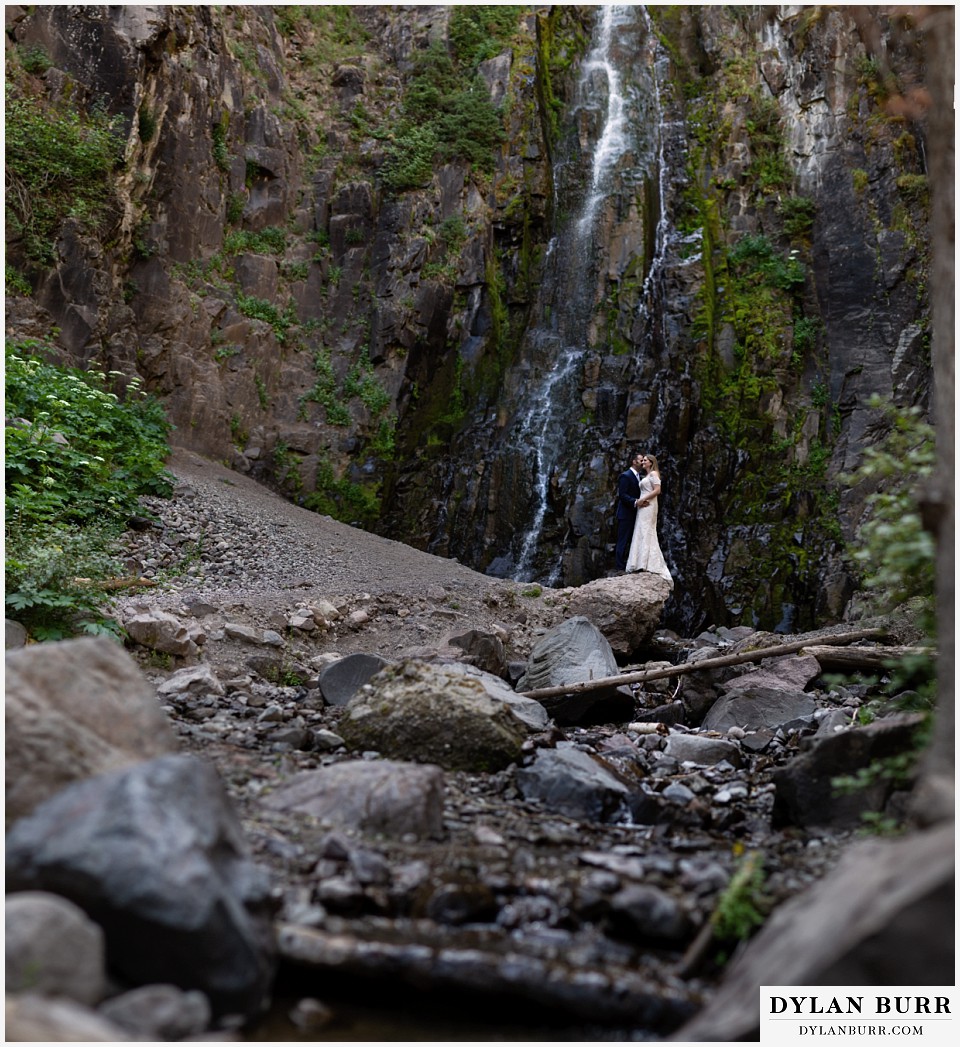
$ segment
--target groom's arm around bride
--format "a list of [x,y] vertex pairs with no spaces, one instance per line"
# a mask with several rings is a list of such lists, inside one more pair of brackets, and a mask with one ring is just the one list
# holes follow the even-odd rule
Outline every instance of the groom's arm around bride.
[[631,458],[630,466],[619,476],[616,514],[618,527],[615,559],[617,568],[621,571],[625,569],[636,516],[636,502],[640,495],[639,461],[642,456],[639,452]]

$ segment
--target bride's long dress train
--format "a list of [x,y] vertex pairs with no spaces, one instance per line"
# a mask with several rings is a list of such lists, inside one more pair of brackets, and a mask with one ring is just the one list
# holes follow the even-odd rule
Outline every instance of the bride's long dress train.
[[[657,535],[658,508],[659,496],[645,506],[638,508],[636,520],[626,566],[627,573],[646,571],[660,575],[673,587],[673,579],[668,569],[660,548]],[[641,480],[641,497],[647,496],[660,481],[656,474],[649,474]]]

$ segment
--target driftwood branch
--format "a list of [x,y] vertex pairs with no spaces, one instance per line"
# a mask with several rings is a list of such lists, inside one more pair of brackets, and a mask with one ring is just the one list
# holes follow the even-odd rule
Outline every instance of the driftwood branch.
[[804,648],[806,653],[816,658],[823,669],[833,669],[847,671],[881,671],[889,668],[890,663],[900,661],[905,658],[925,655],[934,659],[937,651],[932,647],[888,646],[839,648],[815,645]]
[[887,634],[882,629],[866,629],[816,638],[816,642],[802,640],[744,651],[734,654],[652,670],[643,671],[521,692],[523,696],[537,700],[554,697],[679,676],[691,673],[780,657],[806,650],[813,646],[827,646],[842,645],[865,639],[884,639]]

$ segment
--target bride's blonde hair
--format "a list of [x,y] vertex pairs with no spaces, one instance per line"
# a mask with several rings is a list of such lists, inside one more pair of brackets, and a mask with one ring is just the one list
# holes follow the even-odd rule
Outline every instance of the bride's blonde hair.
[[659,474],[659,470],[658,463],[656,457],[651,454],[645,454],[644,456],[651,466],[651,472],[655,472]]

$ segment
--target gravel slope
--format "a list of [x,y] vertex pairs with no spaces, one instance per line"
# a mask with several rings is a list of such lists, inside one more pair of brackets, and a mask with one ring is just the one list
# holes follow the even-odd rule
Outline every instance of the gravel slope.
[[131,589],[116,601],[121,615],[139,605],[178,612],[185,599],[206,600],[234,621],[283,630],[282,620],[303,605],[321,600],[332,602],[347,614],[365,608],[370,618],[361,628],[337,630],[336,635],[310,637],[314,653],[334,649],[341,654],[359,650],[393,655],[432,643],[450,628],[496,629],[514,655],[525,659],[537,630],[556,621],[551,589],[532,599],[529,586],[485,576],[460,564],[344,524],[294,505],[250,478],[192,452],[178,448],[167,463],[178,482],[172,499],[144,498],[145,509],[158,518],[160,525],[129,535],[128,547],[136,572],[159,582],[156,587]]

